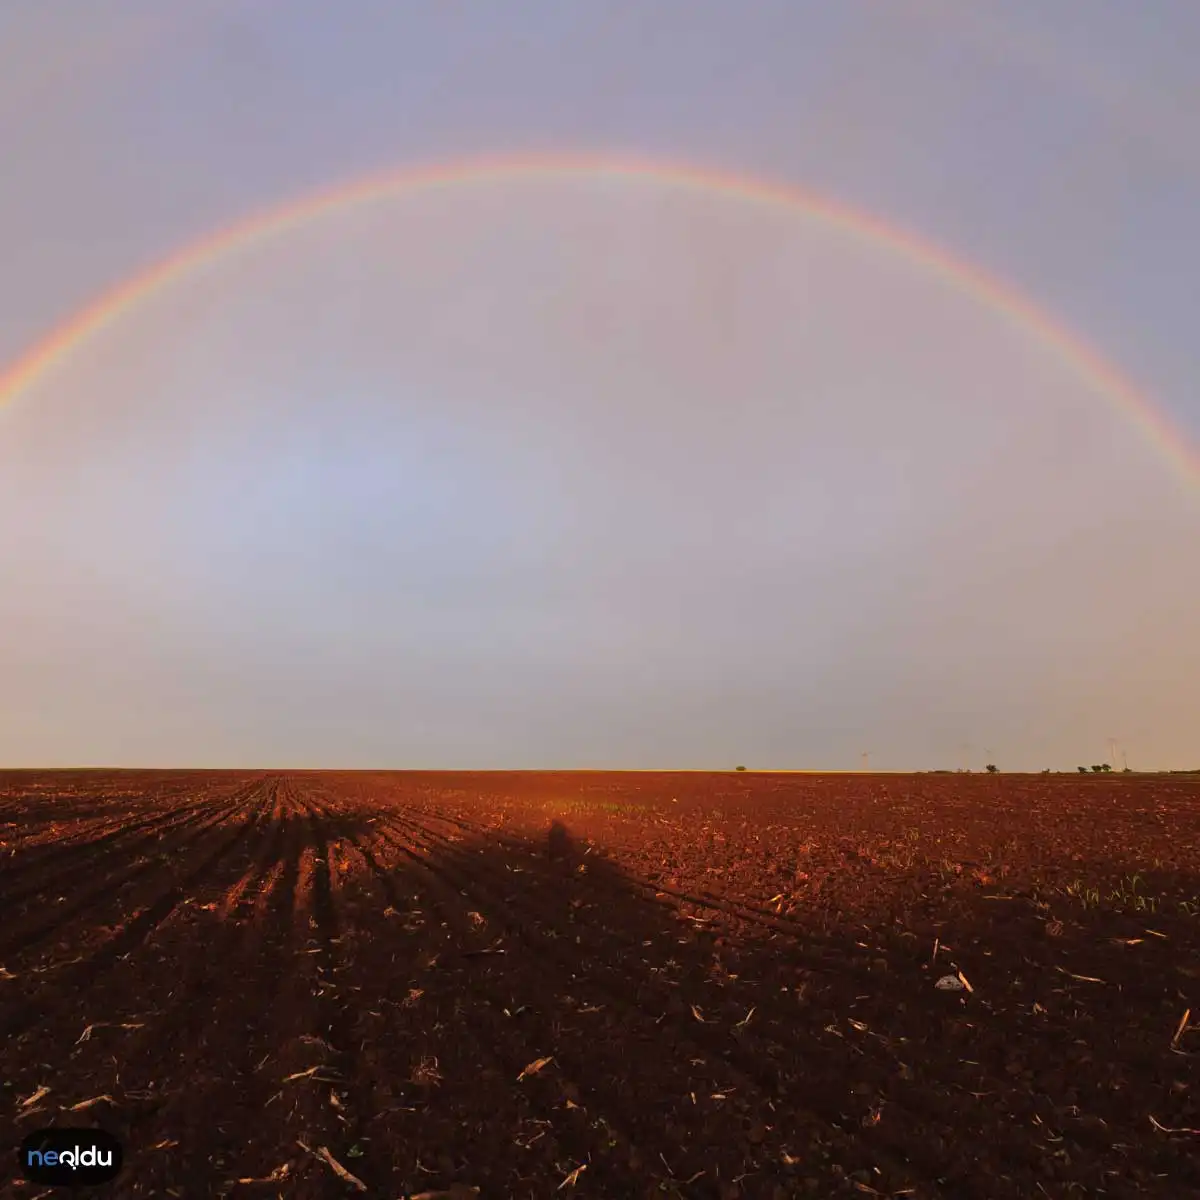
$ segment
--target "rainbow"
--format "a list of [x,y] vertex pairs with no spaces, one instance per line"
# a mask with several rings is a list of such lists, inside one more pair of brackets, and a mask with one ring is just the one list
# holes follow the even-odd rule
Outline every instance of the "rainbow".
[[1028,334],[1056,354],[1123,415],[1172,470],[1187,491],[1200,494],[1200,448],[1112,364],[1020,293],[923,239],[842,204],[798,188],[765,182],[712,169],[627,158],[577,157],[554,155],[464,161],[367,176],[284,203],[239,221],[185,247],[113,287],[33,345],[0,375],[0,406],[11,403],[68,358],[80,346],[200,266],[261,241],[285,235],[332,211],[366,205],[412,191],[483,184],[517,176],[550,178],[577,175],[617,178],[650,178],[754,203],[786,207],[817,219],[940,276],[961,292],[1012,320]]

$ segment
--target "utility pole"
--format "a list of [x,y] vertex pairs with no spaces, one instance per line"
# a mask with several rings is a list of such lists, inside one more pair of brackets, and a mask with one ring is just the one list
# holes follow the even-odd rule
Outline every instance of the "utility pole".
[[864,772],[869,771],[869,751],[863,751],[861,756],[862,764],[862,768]]
[[1115,767],[1117,756],[1117,750],[1116,739],[1110,736],[1108,739],[1109,752],[1109,756],[1107,760],[1109,764]]

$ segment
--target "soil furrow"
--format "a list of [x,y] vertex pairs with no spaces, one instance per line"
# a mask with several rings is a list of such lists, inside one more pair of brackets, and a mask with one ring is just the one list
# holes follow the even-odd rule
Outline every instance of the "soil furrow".
[[[276,1087],[265,1071],[275,1046],[276,1011],[282,987],[295,965],[291,933],[292,892],[304,839],[302,824],[286,796],[286,781],[277,781],[265,787],[262,808],[266,818],[255,853],[258,866],[254,920],[229,920],[213,935],[220,939],[217,953],[209,954],[209,937],[196,937],[191,955],[203,965],[191,968],[195,986],[173,987],[169,1019],[163,1023],[164,1045],[154,1053],[121,1061],[130,1152],[144,1155],[146,1167],[115,1196],[158,1197],[181,1180],[212,1180],[211,1195],[230,1177],[256,1175],[259,1158],[275,1157],[246,1132],[261,1123],[263,1105]],[[160,1072],[164,1057],[175,1064],[175,1071],[190,1082],[186,1091],[164,1087]],[[270,879],[278,879],[277,887],[267,890]]]
[[[64,891],[60,896],[57,888],[51,888],[52,902],[40,904],[27,921],[22,921],[19,915],[0,942],[0,957],[8,970],[24,976],[31,972],[40,973],[34,963],[52,953],[60,963],[75,947],[75,941],[97,929],[111,928],[118,923],[129,902],[129,890],[174,872],[174,846],[129,862],[112,863],[109,873],[81,889]],[[176,834],[195,834],[182,845],[194,846],[217,834],[227,821],[228,811],[211,809],[176,827]],[[88,924],[76,918],[88,917]]]
[[182,829],[194,827],[214,811],[213,801],[196,803],[169,815],[119,828],[63,848],[61,852],[48,854],[33,863],[16,858],[11,867],[6,862],[4,876],[5,887],[0,892],[0,902],[12,909],[21,907],[25,901],[38,899],[55,886],[55,882],[69,876],[74,868],[99,857],[104,861],[138,858],[166,837]]
[[[90,986],[96,978],[143,943],[153,931],[173,914],[186,897],[189,889],[198,882],[235,847],[244,835],[244,829],[238,828],[231,836],[219,837],[222,822],[220,817],[202,831],[214,836],[191,842],[175,861],[177,881],[136,912],[110,937],[81,961],[65,965],[54,973],[53,986],[56,995],[66,999]],[[34,997],[0,1010],[0,1036],[15,1038],[36,1024],[46,1011],[44,999]],[[86,901],[80,900],[70,905],[70,912],[85,910]],[[88,898],[98,898],[98,890],[91,889]]]
[[[24,844],[20,852],[8,855],[0,881],[0,904],[16,904],[47,886],[45,881],[28,882],[33,872],[44,872],[49,876],[59,875],[92,858],[101,851],[107,856],[121,855],[134,856],[181,825],[211,810],[215,803],[235,804],[251,791],[253,784],[244,784],[234,788],[221,788],[218,795],[188,793],[185,799],[171,800],[168,809],[136,819],[137,814],[98,813],[94,820],[101,832],[86,827],[73,829],[67,826],[69,842],[56,841],[30,846]],[[57,838],[61,835],[58,822],[50,822]]]
[[[203,1000],[221,990],[233,949],[243,934],[235,921],[221,921],[214,898],[238,875],[243,857],[255,860],[258,873],[265,867],[264,850],[276,835],[276,826],[268,822],[270,802],[266,789],[257,802],[248,796],[243,816],[244,838],[239,847],[202,878],[196,880],[191,903],[177,907],[174,918],[160,923],[117,979],[111,972],[94,980],[88,988],[86,1010],[105,1012],[110,1019],[73,1047],[64,1073],[96,1080],[101,1093],[123,1098],[121,1076],[140,1060],[168,1057],[182,1065],[186,1057],[180,1047],[201,1042],[211,1012]],[[90,1023],[81,1013],[69,1011],[59,1014],[58,1027],[69,1037]],[[213,903],[197,904],[199,894],[213,896]],[[130,988],[128,976],[138,979],[136,990]],[[39,1024],[39,1037],[47,1027]],[[111,1052],[119,1047],[119,1060]]]

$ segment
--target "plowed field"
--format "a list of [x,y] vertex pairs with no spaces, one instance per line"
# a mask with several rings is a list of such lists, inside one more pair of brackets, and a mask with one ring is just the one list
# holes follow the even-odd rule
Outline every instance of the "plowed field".
[[26,1132],[50,1125],[104,1127],[123,1141],[126,1168],[103,1193],[116,1197],[682,1197],[897,1196],[963,1198],[1200,1197],[1200,779],[1180,776],[919,776],[9,772],[0,776],[0,1107],[13,1151],[0,1178],[2,1198],[47,1194],[17,1174],[15,1149]]

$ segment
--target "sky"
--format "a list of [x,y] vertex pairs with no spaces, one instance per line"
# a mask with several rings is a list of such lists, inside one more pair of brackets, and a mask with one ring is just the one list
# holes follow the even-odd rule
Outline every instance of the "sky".
[[[1200,766],[1200,159],[1200,10],[1189,0],[1138,7],[1113,0],[923,0],[436,3],[292,0],[8,0],[0,15],[0,762],[6,765],[731,768],[872,769],[1068,769],[1109,758],[1147,769]],[[79,336],[60,335],[101,297],[223,231],[287,205],[299,216],[190,259]],[[359,202],[295,208],[307,196],[451,165],[458,181],[358,191]],[[1129,383],[1134,404],[1066,348],[1073,339]],[[48,338],[59,352],[28,367]]]

